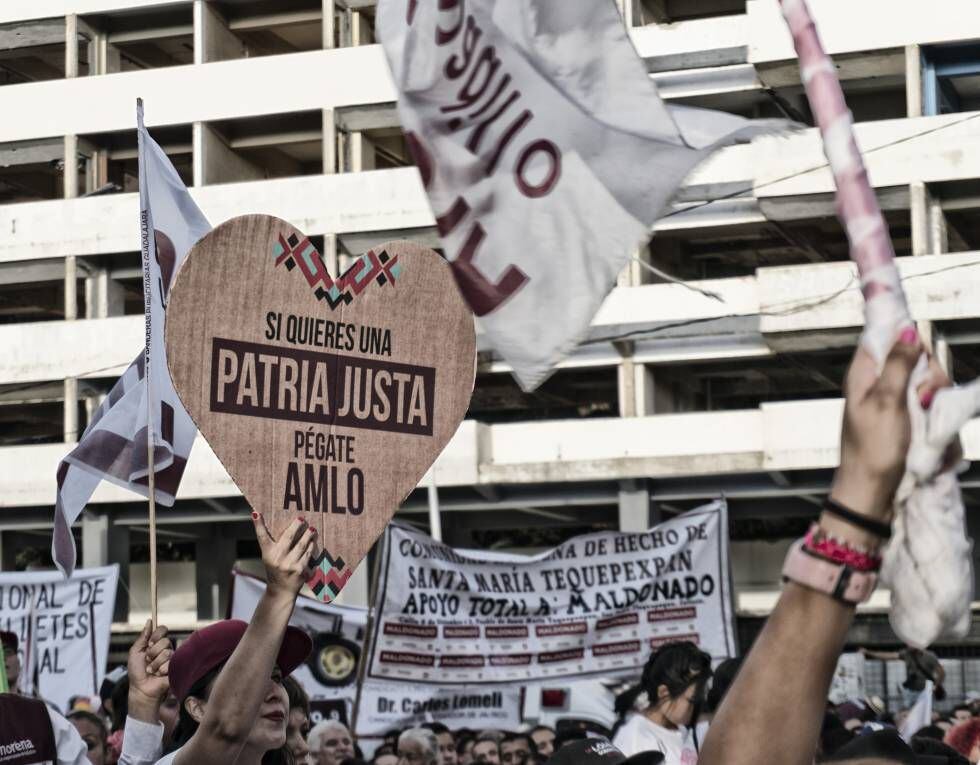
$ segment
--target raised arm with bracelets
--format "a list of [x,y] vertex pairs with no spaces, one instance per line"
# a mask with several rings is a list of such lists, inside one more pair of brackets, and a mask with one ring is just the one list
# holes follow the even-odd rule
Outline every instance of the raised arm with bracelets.
[[[855,612],[854,604],[819,590],[789,581],[712,723],[698,764],[703,765],[756,765],[763,762],[778,762],[782,765],[809,765],[813,762],[831,680]],[[849,521],[825,511],[819,518],[819,530],[840,543],[875,554],[883,540],[867,529],[889,524],[892,517],[892,499],[902,475],[910,436],[906,392],[910,376],[922,349],[914,330],[907,330],[892,349],[878,378],[873,358],[863,349],[856,351],[845,385],[845,406],[841,445],[841,460],[832,485],[831,499],[857,517]]]

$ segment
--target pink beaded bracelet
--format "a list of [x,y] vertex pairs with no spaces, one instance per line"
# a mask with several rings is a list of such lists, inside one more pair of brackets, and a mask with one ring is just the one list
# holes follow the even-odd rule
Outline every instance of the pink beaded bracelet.
[[882,560],[881,556],[867,551],[856,549],[846,542],[830,536],[817,524],[813,524],[804,538],[804,548],[809,552],[826,560],[847,566],[855,571],[866,572],[876,572],[880,570]]

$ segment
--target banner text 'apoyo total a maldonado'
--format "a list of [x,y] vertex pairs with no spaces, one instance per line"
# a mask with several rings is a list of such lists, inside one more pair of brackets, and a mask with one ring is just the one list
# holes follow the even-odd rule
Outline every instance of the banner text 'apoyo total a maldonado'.
[[734,655],[725,504],[719,501],[683,514],[644,533],[607,532],[579,537],[533,558],[461,552],[412,531],[393,526],[384,561],[380,620],[372,639],[370,677],[443,683],[492,683],[631,672],[641,669],[651,649],[670,641],[690,639],[717,659]]

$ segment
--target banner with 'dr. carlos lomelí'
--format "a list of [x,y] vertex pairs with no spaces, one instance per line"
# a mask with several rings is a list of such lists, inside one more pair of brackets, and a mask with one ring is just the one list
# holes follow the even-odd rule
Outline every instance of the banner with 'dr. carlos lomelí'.
[[729,568],[726,504],[720,500],[682,514],[643,533],[605,532],[577,537],[556,548],[533,557],[501,556],[481,557],[479,553],[459,551],[413,531],[393,526],[383,563],[378,624],[372,642],[368,677],[438,684],[488,684],[639,672],[652,650],[670,641],[691,640],[717,660],[736,653]]

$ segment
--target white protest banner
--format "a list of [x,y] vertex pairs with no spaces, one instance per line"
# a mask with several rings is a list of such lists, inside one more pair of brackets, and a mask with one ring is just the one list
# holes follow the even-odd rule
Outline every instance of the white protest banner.
[[735,655],[728,545],[726,504],[720,500],[680,515],[644,533],[605,532],[577,537],[556,548],[521,562],[481,558],[478,553],[457,551],[422,534],[393,526],[383,565],[378,625],[373,636],[368,674],[369,678],[445,684],[476,685],[632,673],[641,669],[651,650],[671,641],[692,640],[716,660]]
[[477,730],[495,729],[500,730],[515,730],[522,724],[523,687],[514,685],[493,689],[471,689],[426,685],[370,681],[365,683],[357,725],[357,736],[380,736],[391,730],[418,726],[427,722],[440,722],[451,729],[466,728]]
[[[404,728],[430,721],[442,722],[450,727],[467,727],[515,729],[521,722],[523,688],[517,686],[503,690],[467,692],[427,685],[412,686],[372,681],[364,684],[357,730],[359,736],[379,736],[395,728]],[[292,673],[311,698],[311,725],[331,717],[348,724],[356,688],[356,670],[367,622],[367,610],[363,608],[321,603],[317,600],[300,596],[289,623],[306,630],[313,640],[315,648],[310,660]],[[234,570],[230,618],[250,620],[265,587],[264,581]]]
[[775,121],[751,121],[721,112],[664,105],[628,35],[613,0],[442,0],[435,2],[379,0],[376,30],[394,76],[401,124],[433,210],[444,251],[460,289],[496,350],[506,359],[524,389],[534,389],[581,337],[633,252],[648,239],[654,222],[687,175],[715,149],[787,124]]
[[73,695],[96,696],[105,673],[119,572],[118,564],[101,568],[77,569],[67,581],[59,571],[0,573],[0,630],[15,632],[18,637],[22,667],[18,685],[22,692],[37,693],[63,710]]

